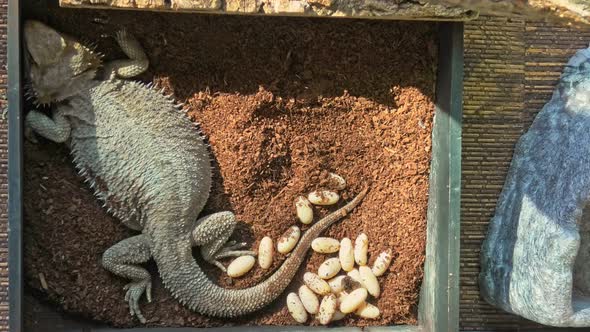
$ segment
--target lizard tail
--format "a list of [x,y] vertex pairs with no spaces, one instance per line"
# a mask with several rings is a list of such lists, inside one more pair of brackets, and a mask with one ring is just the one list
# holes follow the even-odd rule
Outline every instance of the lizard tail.
[[[341,208],[320,220],[304,233],[300,241],[288,258],[282,264],[268,279],[253,287],[242,289],[225,289],[212,282],[199,267],[192,256],[191,244],[188,238],[177,241],[156,241],[153,245],[153,255],[165,285],[180,302],[192,310],[208,316],[229,318],[244,315],[258,310],[266,306],[276,299],[291,282],[303,260],[313,240],[319,236],[325,229],[351,212],[363,199],[369,190],[366,186],[354,199]],[[157,231],[166,232],[163,227]],[[174,230],[169,230],[169,235],[173,234]]]

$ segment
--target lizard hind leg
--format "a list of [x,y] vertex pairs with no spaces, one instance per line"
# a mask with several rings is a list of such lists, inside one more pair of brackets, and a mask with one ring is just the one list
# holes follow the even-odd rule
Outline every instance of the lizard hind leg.
[[138,301],[145,292],[148,302],[151,302],[151,277],[147,270],[135,264],[146,263],[151,257],[149,242],[147,235],[142,234],[122,240],[105,251],[102,258],[102,266],[116,275],[133,280],[124,287],[126,291],[125,299],[129,304],[130,314],[137,317],[141,323],[147,322],[139,307]]
[[138,75],[146,71],[149,65],[149,61],[148,58],[140,44],[135,37],[123,29],[116,34],[115,39],[123,51],[129,58],[125,60],[115,60],[105,65],[106,72],[109,74],[114,73],[121,78],[130,78]]
[[245,250],[237,250],[247,246],[247,243],[237,243],[234,241],[228,241],[234,230],[237,223],[233,213],[226,211],[212,214],[201,218],[197,221],[196,226],[191,233],[191,237],[194,246],[200,246],[200,251],[204,260],[216,266],[224,272],[226,272],[226,269],[218,259],[229,257],[236,257],[246,255],[256,255],[256,252]]

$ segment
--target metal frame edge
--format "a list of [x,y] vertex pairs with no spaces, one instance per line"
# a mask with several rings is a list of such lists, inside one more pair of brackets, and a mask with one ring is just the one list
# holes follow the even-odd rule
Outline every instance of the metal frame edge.
[[9,303],[9,331],[13,332],[22,331],[23,314],[22,253],[22,165],[23,161],[22,148],[23,138],[22,129],[21,58],[20,50],[21,32],[20,26],[21,12],[21,2],[17,0],[8,0],[8,50],[7,54],[8,70],[8,111],[9,115],[8,132],[8,237],[9,248],[8,255],[9,279],[8,291]]
[[439,59],[436,83],[436,107],[433,131],[433,138],[428,213],[426,256],[423,283],[420,294],[419,319],[422,330],[430,332],[459,331],[459,316],[460,220],[461,147],[463,64],[463,23],[440,23],[439,32]]

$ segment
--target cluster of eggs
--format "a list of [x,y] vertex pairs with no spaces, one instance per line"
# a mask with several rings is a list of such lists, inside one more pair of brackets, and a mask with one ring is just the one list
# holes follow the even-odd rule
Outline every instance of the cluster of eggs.
[[[327,254],[338,253],[338,257],[327,258],[319,267],[317,273],[311,272],[305,272],[303,279],[304,283],[297,292],[290,293],[287,297],[287,307],[294,320],[300,323],[305,323],[310,315],[314,315],[320,324],[324,325],[343,318],[348,314],[353,313],[363,318],[372,319],[378,318],[380,314],[379,308],[367,301],[369,296],[376,299],[382,292],[377,278],[383,275],[391,265],[392,255],[390,250],[380,253],[372,267],[367,266],[368,258],[368,237],[363,233],[356,238],[354,246],[349,238],[344,238],[339,241],[333,238],[322,237],[315,239],[312,243],[312,249],[318,253]],[[342,270],[346,274],[340,274]]]

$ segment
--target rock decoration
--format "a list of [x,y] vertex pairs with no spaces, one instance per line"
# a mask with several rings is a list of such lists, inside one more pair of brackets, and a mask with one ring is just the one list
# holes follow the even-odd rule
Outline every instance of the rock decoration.
[[590,165],[587,160],[590,153],[590,109],[588,105],[588,93],[590,85],[590,47],[578,51],[569,61],[565,67],[551,99],[538,114],[531,126],[516,144],[512,161],[480,254],[479,289],[484,299],[489,303],[503,310],[542,324],[563,327],[590,327],[590,304],[585,296],[590,290],[590,227],[588,201],[590,190]]

